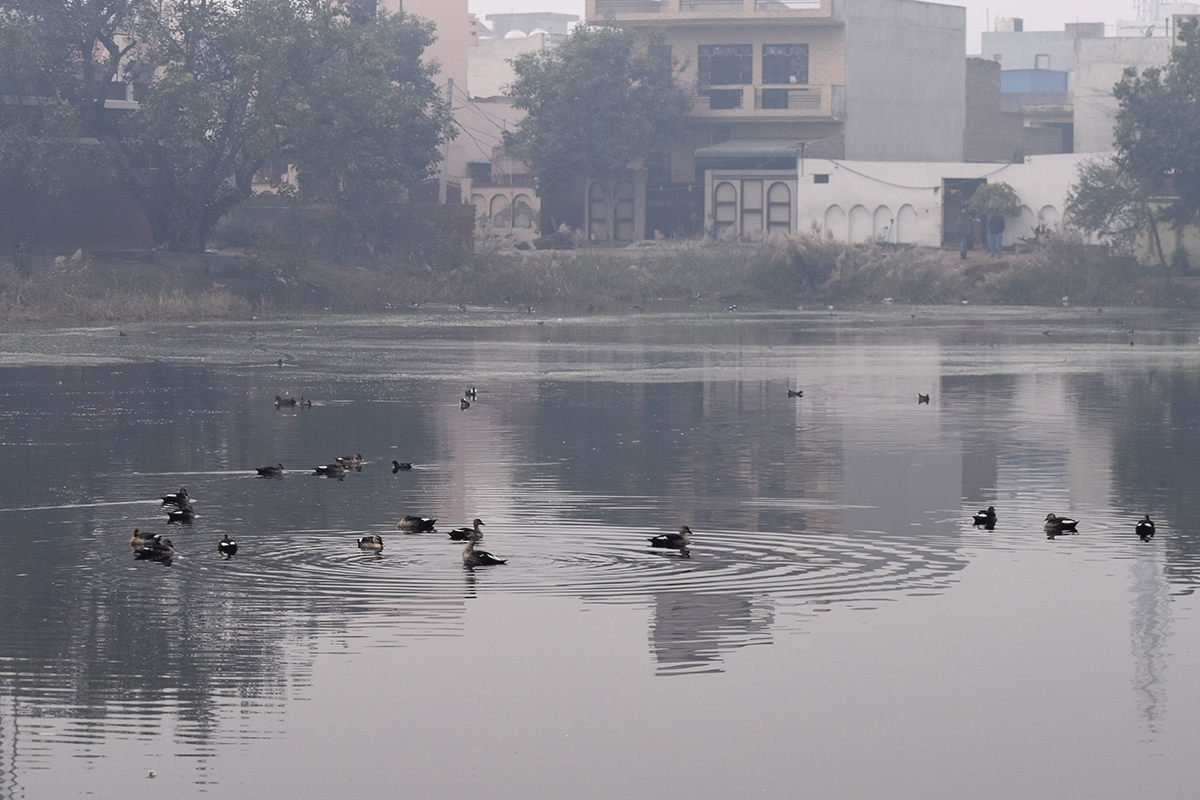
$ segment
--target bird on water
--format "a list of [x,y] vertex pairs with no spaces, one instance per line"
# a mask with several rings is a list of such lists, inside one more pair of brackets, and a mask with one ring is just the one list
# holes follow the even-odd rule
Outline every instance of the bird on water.
[[175,505],[181,508],[187,505],[189,501],[189,495],[186,487],[181,487],[178,492],[168,494],[162,497],[162,505]]
[[978,526],[994,526],[997,520],[997,516],[994,506],[989,506],[986,510],[982,510],[973,515],[973,523]]
[[229,535],[225,534],[222,539],[218,544],[218,550],[221,554],[229,556],[236,554],[238,547],[237,543],[230,539]]
[[1155,524],[1148,515],[1145,515],[1142,520],[1137,523],[1135,527],[1136,534],[1144,541],[1147,541],[1155,535]]
[[678,549],[685,549],[690,547],[692,533],[689,527],[685,525],[680,527],[679,532],[660,535],[648,539],[652,547]]
[[412,462],[399,462],[393,459],[392,464],[392,472],[394,474],[400,471],[412,471]]
[[278,464],[255,468],[258,476],[266,478],[278,478],[282,477],[284,473],[284,466],[280,463]]
[[1076,528],[1078,521],[1074,519],[1065,517],[1058,517],[1053,513],[1049,513],[1046,518],[1043,527],[1046,532],[1051,535],[1055,535],[1067,532],[1072,533],[1078,533]]
[[467,543],[463,549],[462,558],[464,567],[472,568],[482,566],[498,565],[507,563],[506,559],[500,559],[487,552],[475,549],[475,545],[482,537],[482,532],[474,531],[467,536]]
[[360,549],[369,551],[380,552],[385,547],[381,536],[377,535],[368,535],[359,539],[358,544]]
[[433,531],[436,518],[425,518],[417,516],[405,515],[396,526],[397,530],[405,532],[426,532]]
[[461,527],[449,531],[449,538],[456,541],[465,541],[474,534],[478,534],[479,539],[483,538],[483,533],[479,529],[484,524],[481,519],[477,518],[473,520],[472,527]]

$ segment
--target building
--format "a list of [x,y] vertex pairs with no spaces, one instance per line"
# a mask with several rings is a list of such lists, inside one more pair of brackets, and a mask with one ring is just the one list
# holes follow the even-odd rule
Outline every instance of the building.
[[[646,224],[618,225],[619,209],[631,207],[627,199],[593,184],[585,189],[589,236],[625,240],[617,231],[686,230],[685,217],[700,221],[707,170],[749,167],[793,171],[797,155],[864,160],[911,161],[961,161],[965,120],[965,8],[902,0],[587,0],[587,21],[663,34],[666,54],[685,66],[683,78],[698,94],[689,135],[666,148],[647,165]],[[782,199],[739,197],[732,202],[760,205],[766,220],[768,206],[785,207]],[[603,214],[608,223],[597,227],[595,214]]]
[[1015,109],[1007,102],[1013,95],[1004,93],[1001,64],[995,61],[971,56],[967,61],[966,116],[963,151],[964,160],[970,162],[1006,162],[1021,161],[1028,155],[1053,154],[1072,151],[1068,141],[1064,141],[1064,131],[1054,126],[1030,125],[1019,107]]
[[1002,111],[1019,115],[1024,127],[1053,129],[1059,131],[1061,146],[1053,152],[1074,152],[1074,118],[1075,84],[1083,41],[1105,38],[1105,23],[1075,23],[1065,25],[1062,31],[1024,31],[1022,21],[1016,18],[1002,30],[984,33],[982,37],[982,56],[997,63],[1001,70]]
[[1165,37],[1141,37],[1114,37],[1082,41],[1080,45],[1078,70],[1075,78],[1074,133],[1076,152],[1105,152],[1113,149],[1115,121],[1119,106],[1112,89],[1121,80],[1126,69],[1132,67],[1140,72],[1151,66],[1161,67],[1167,65],[1172,47],[1172,40]]
[[[793,212],[797,230],[814,231],[829,239],[857,244],[869,241],[935,247],[943,245],[947,231],[953,234],[962,201],[976,186],[1000,180],[1012,186],[1023,203],[1018,219],[1008,221],[1003,240],[1008,247],[1059,227],[1068,190],[1085,155],[1063,154],[1030,157],[1017,164],[911,162],[857,162],[823,159],[805,159],[797,165],[796,202]],[[716,236],[758,235],[760,210],[728,205],[721,207],[722,188],[756,179],[739,171],[709,173],[710,202],[705,212]],[[786,175],[758,177],[767,192]],[[759,186],[752,187],[757,197]]]
[[512,33],[527,35],[536,32],[546,33],[553,44],[558,44],[568,36],[571,28],[579,19],[578,15],[548,12],[488,14],[485,19],[490,23],[492,38],[503,39]]

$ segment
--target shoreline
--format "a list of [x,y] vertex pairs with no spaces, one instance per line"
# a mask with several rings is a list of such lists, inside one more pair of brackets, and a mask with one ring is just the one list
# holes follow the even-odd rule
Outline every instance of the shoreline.
[[192,322],[374,313],[432,304],[454,309],[550,306],[587,312],[655,307],[767,310],[819,305],[958,305],[1200,307],[1200,278],[1166,274],[1062,237],[994,259],[978,250],[961,260],[958,250],[867,245],[850,246],[804,236],[758,243],[691,241],[642,243],[626,248],[526,252],[488,242],[459,269],[438,271],[381,257],[340,260],[282,250],[227,250],[202,253],[84,254],[38,258],[28,279],[17,275],[8,259],[0,261],[0,330],[100,327],[146,322]]

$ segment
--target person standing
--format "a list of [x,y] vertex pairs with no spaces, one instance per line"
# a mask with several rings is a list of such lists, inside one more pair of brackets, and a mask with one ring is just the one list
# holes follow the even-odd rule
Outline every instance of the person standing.
[[974,243],[974,221],[965,207],[961,209],[957,222],[956,231],[960,240],[960,258],[965,259],[968,251]]
[[990,217],[987,224],[989,251],[993,257],[998,257],[1002,255],[1003,247],[1003,236],[1006,225],[1005,219],[1003,215],[997,213]]

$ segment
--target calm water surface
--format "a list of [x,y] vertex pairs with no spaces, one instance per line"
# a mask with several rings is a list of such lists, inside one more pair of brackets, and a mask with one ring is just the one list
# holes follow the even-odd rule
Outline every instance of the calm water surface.
[[[1200,318],[1182,314],[1079,309],[874,309],[870,311],[565,317],[428,310],[397,317],[5,334],[0,345],[0,798],[212,796],[222,798],[408,797],[413,798],[1109,798],[1190,796],[1200,778],[1200,623]],[[478,516],[486,522],[484,546],[510,563],[468,572],[445,531]],[[178,553],[170,564],[134,560],[128,541],[133,528],[169,533]],[[191,527],[168,526],[158,498],[185,485],[199,515]],[[697,533],[690,556],[650,548],[646,539],[686,524]],[[311,476],[311,467],[358,452],[367,464],[341,481]],[[1047,539],[1040,524],[1048,511],[1080,518],[1079,535]],[[403,514],[437,517],[439,533],[403,535],[393,528]],[[993,532],[972,526],[969,514],[994,504],[1001,519]],[[1142,543],[1132,526],[1146,512],[1158,522],[1158,536]],[[312,398],[311,409],[275,408],[275,395]],[[253,467],[283,462],[282,480],[256,478]],[[382,554],[360,552],[358,537],[382,534]],[[215,549],[224,533],[241,544],[231,559]],[[465,387],[479,387],[471,409],[458,407]],[[392,459],[415,463],[412,472],[391,473]]]

